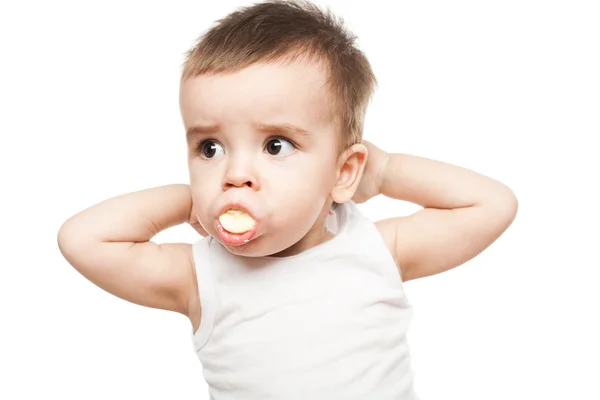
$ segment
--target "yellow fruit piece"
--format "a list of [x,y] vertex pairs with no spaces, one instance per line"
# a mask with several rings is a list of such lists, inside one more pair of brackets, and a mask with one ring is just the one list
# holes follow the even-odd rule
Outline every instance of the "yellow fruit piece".
[[219,217],[219,220],[223,228],[227,231],[236,234],[240,234],[248,231],[253,228],[255,224],[255,220],[249,215],[243,211],[238,209],[230,209]]

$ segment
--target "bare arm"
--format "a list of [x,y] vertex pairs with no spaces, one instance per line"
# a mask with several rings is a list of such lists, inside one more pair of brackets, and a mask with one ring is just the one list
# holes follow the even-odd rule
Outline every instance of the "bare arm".
[[[186,314],[194,275],[190,244],[180,243],[157,244],[149,240],[159,232],[182,223],[192,222],[192,201],[188,185],[174,184],[129,193],[106,200],[82,211],[67,220],[58,231],[58,245],[65,259],[84,276],[98,286],[116,296],[140,305],[174,311]],[[201,228],[195,227],[200,233]]]
[[517,200],[513,192],[505,185],[493,179],[470,170],[443,162],[405,154],[388,154],[368,143],[369,156],[373,163],[372,168],[378,171],[378,192],[392,198],[408,201],[422,206],[423,210],[408,216],[379,221],[377,224],[399,266],[404,281],[440,273],[460,265],[479,254],[496,240],[511,224],[517,213]]

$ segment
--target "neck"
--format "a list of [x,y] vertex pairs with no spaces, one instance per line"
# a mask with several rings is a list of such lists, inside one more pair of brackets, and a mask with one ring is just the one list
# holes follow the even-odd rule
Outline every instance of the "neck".
[[330,240],[336,235],[328,230],[326,224],[326,219],[329,213],[330,207],[325,207],[313,225],[304,237],[299,241],[290,247],[278,253],[272,255],[272,257],[286,257],[293,256]]

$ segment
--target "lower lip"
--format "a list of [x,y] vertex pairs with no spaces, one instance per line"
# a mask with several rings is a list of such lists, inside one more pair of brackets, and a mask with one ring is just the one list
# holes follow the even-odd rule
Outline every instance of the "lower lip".
[[256,226],[250,230],[244,233],[236,234],[229,232],[224,229],[220,223],[217,223],[217,230],[221,239],[227,244],[233,246],[238,246],[246,244],[252,239],[256,232]]

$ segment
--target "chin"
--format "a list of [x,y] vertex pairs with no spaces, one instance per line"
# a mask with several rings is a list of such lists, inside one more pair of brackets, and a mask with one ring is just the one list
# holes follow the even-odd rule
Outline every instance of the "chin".
[[269,256],[274,252],[267,249],[262,249],[260,243],[260,238],[256,238],[245,244],[237,245],[232,245],[225,243],[221,240],[217,239],[230,253],[240,256],[249,257],[256,257],[254,258]]

